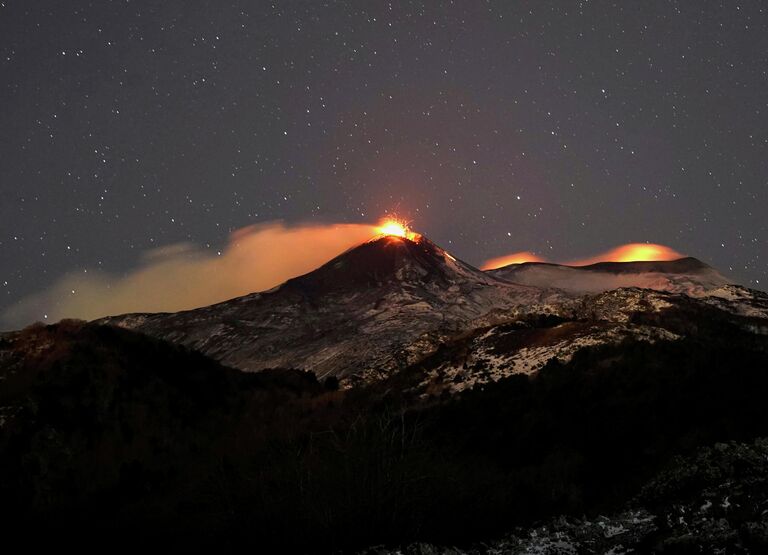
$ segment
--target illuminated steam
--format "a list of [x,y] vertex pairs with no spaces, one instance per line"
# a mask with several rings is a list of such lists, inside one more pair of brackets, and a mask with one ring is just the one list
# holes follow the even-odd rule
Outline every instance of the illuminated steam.
[[[394,218],[386,218],[376,225],[342,224],[286,226],[279,221],[242,228],[231,234],[228,245],[218,254],[184,242],[146,252],[138,268],[123,277],[96,271],[67,274],[47,290],[23,299],[4,313],[0,318],[2,328],[20,327],[37,320],[53,322],[63,318],[93,319],[105,316],[133,312],[172,312],[204,306],[254,292],[270,289],[288,279],[311,271],[342,252],[373,237],[391,236],[417,240],[420,236],[409,229],[407,222]],[[670,248],[658,244],[636,243],[618,247],[595,257],[570,262],[569,265],[585,265],[603,261],[673,260],[683,256]],[[530,252],[519,252],[488,260],[481,267],[485,270],[526,262],[544,262],[542,258]]]
[[502,267],[512,264],[518,264],[526,262],[544,262],[544,259],[530,252],[523,251],[487,260],[482,264],[481,269],[486,270],[496,269]]
[[219,255],[189,244],[177,244],[150,251],[145,255],[139,268],[122,277],[92,270],[85,273],[72,273],[65,276],[47,290],[23,299],[4,313],[0,319],[3,328],[21,327],[37,320],[51,322],[64,318],[90,319],[130,312],[171,312],[204,306],[246,294],[271,288],[290,278],[309,272],[345,250],[378,234],[376,226],[347,224],[287,226],[278,221],[265,224],[246,227],[231,234],[227,247]]
[[631,243],[617,247],[599,255],[585,259],[566,263],[569,265],[587,265],[602,262],[623,262],[646,261],[663,261],[676,260],[684,256],[669,247],[662,245],[650,243]]
[[[662,245],[650,243],[632,243],[619,246],[596,256],[562,263],[571,266],[580,266],[594,264],[600,262],[624,262],[647,261],[664,261],[675,260],[685,256],[669,247]],[[518,264],[526,262],[548,262],[547,260],[529,252],[518,252],[511,254],[487,260],[480,267],[484,270],[497,269],[512,264]]]

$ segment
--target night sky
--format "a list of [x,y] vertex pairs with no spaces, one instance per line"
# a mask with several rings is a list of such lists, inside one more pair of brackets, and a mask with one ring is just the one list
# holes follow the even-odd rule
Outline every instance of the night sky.
[[119,275],[136,267],[147,250],[186,241],[217,253],[233,230],[258,222],[372,223],[391,210],[413,221],[412,227],[472,264],[524,249],[559,262],[592,255],[622,243],[652,241],[704,260],[745,285],[765,290],[768,276],[768,6],[761,2],[335,2],[4,0],[0,8],[0,311],[71,272],[102,271]]

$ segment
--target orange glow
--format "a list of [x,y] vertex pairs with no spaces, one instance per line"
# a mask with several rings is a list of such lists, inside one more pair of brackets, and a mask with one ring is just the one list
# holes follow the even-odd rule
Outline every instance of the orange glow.
[[524,251],[504,256],[491,259],[484,262],[481,268],[483,270],[488,270],[495,269],[512,264],[518,264],[526,262],[544,262],[544,259],[530,252]]
[[376,230],[378,236],[391,236],[403,238],[415,241],[419,238],[419,234],[411,231],[406,221],[391,217],[382,220]]
[[569,265],[577,266],[586,265],[602,262],[624,262],[647,261],[664,261],[675,260],[683,257],[683,255],[669,247],[663,245],[648,243],[631,243],[614,248],[604,253],[587,259],[570,262]]
[[[684,255],[667,246],[650,243],[632,243],[616,247],[604,253],[588,258],[567,262],[561,264],[572,266],[583,266],[603,262],[665,261],[674,260],[684,257]],[[523,251],[491,259],[484,262],[481,267],[482,271],[500,268],[508,265],[529,262],[546,262],[546,260],[530,252]]]

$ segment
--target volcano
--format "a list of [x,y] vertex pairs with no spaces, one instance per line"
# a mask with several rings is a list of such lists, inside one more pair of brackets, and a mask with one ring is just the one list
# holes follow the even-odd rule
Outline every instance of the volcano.
[[103,322],[133,329],[194,348],[230,366],[249,371],[280,367],[311,369],[321,378],[333,375],[352,382],[387,375],[418,360],[448,338],[481,324],[484,318],[501,309],[517,313],[560,296],[555,291],[511,283],[479,270],[451,255],[423,236],[413,239],[385,234],[362,244],[338,256],[314,271],[290,280],[269,291],[249,295],[207,307],[173,314],[132,314],[107,318]]
[[[702,262],[692,258],[660,262],[601,263],[579,268],[540,263],[517,264],[484,272],[456,258],[422,235],[380,235],[347,251],[309,273],[287,281],[278,287],[202,308],[176,313],[130,314],[105,318],[102,322],[128,328],[196,349],[226,365],[250,372],[279,367],[311,370],[321,378],[335,376],[348,385],[382,379],[428,358],[441,347],[459,338],[485,333],[494,338],[493,326],[550,317],[566,320],[613,322],[611,329],[576,326],[563,335],[561,328],[538,338],[539,346],[534,358],[520,365],[526,372],[535,371],[554,355],[551,348],[568,344],[570,353],[586,342],[617,340],[631,333],[644,338],[667,337],[667,333],[626,324],[639,312],[657,311],[687,303],[693,295],[703,303],[717,304],[723,310],[760,317],[762,302],[746,290],[725,290],[727,279]],[[501,377],[491,372],[486,379]],[[453,370],[442,375],[456,377]],[[514,353],[522,352],[519,342]]]
[[[234,537],[250,542],[251,552],[352,553],[373,545],[402,546],[414,541],[486,546],[512,528],[542,545],[564,546],[562,527],[589,552],[615,552],[628,546],[639,553],[667,537],[673,550],[692,537],[729,546],[744,529],[760,554],[768,542],[752,532],[763,530],[768,496],[766,461],[768,416],[764,393],[768,385],[768,295],[730,283],[719,272],[693,257],[666,261],[603,263],[580,267],[525,263],[482,272],[421,236],[396,227],[275,288],[185,312],[119,315],[94,322],[63,321],[0,335],[0,473],[0,516],[13,532],[30,525],[61,544],[62,533],[94,530],[102,547],[116,536],[141,540],[141,548],[167,540],[171,552],[227,547]],[[573,521],[574,516],[599,514],[599,523]],[[367,553],[423,552],[423,548],[382,550]],[[532,549],[511,550],[503,539],[497,551],[527,553]],[[534,522],[553,523],[523,533]]]
[[371,240],[351,249],[312,272],[289,281],[281,287],[316,296],[346,290],[378,288],[397,283],[417,284],[450,287],[460,282],[492,283],[496,281],[493,277],[455,258],[423,236],[413,240],[393,235],[386,235]]

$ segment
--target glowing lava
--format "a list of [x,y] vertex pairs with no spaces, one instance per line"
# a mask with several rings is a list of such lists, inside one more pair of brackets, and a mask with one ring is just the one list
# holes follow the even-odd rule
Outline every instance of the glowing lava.
[[419,234],[412,232],[408,226],[408,223],[403,220],[392,218],[384,218],[376,229],[378,235],[383,236],[391,236],[403,238],[415,241],[419,238]]

